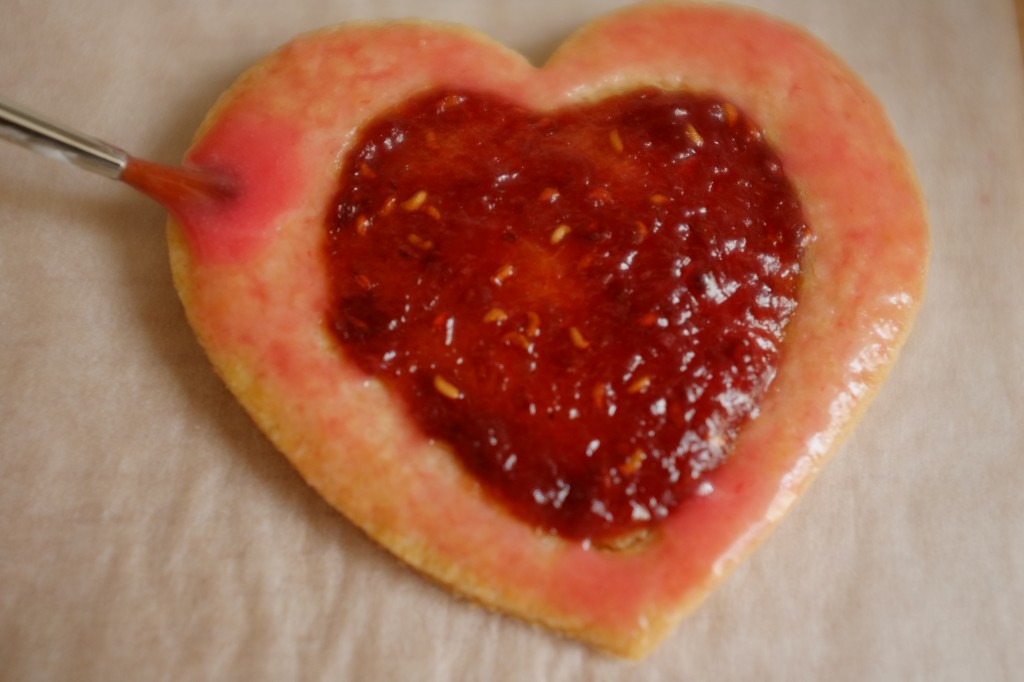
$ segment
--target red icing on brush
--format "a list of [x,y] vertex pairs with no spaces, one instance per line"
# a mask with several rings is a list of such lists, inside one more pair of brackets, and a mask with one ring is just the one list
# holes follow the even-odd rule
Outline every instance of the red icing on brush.
[[300,133],[288,125],[272,121],[251,121],[238,117],[234,119],[221,118],[190,153],[183,167],[170,167],[131,158],[120,178],[162,204],[182,226],[194,258],[204,262],[228,263],[243,260],[252,250],[262,247],[273,236],[278,216],[298,203],[298,195],[303,179],[301,173],[287,162],[294,156],[283,152],[299,142]]

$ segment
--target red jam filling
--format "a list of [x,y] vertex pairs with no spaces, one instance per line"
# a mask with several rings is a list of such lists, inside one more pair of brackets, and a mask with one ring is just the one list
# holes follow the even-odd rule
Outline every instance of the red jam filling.
[[775,372],[786,324],[796,307],[801,255],[809,233],[798,200],[775,155],[754,125],[731,104],[708,96],[647,89],[555,112],[537,113],[488,94],[432,90],[368,122],[345,161],[327,245],[333,291],[330,327],[350,360],[397,391],[426,435],[447,445],[484,486],[514,514],[537,527],[566,537],[609,540],[648,529],[688,499],[706,490],[705,477],[726,459],[742,425],[757,415],[758,403]]

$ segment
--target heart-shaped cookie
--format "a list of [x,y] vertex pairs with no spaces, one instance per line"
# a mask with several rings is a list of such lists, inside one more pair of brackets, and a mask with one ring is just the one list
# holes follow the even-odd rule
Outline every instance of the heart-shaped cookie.
[[476,33],[452,26],[413,22],[345,25],[299,38],[252,68],[219,101],[197,137],[188,162],[230,173],[241,188],[232,200],[181,208],[168,228],[173,270],[190,322],[218,371],[260,426],[320,494],[380,543],[427,575],[485,604],[631,657],[647,653],[775,523],[857,418],[894,359],[921,297],[928,246],[923,207],[912,172],[879,105],[849,70],[806,34],[750,12],[707,6],[644,5],[597,20],[576,34],[541,69]]

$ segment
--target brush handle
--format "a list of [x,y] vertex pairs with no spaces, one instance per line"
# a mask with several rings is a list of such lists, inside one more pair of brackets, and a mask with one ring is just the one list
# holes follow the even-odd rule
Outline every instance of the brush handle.
[[48,157],[63,161],[112,179],[119,179],[128,162],[129,156],[125,151],[95,138],[85,135],[53,122],[0,98],[0,137]]

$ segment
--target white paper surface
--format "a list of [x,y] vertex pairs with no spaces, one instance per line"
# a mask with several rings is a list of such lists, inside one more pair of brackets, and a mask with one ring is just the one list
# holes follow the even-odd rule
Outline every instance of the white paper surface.
[[[487,680],[1013,680],[1024,670],[1024,419],[1024,73],[1011,0],[767,1],[746,3],[803,25],[844,57],[883,100],[918,169],[932,218],[933,248],[928,297],[902,358],[860,427],[778,531],[649,660],[626,664],[452,597],[395,561],[320,501],[264,439],[216,378],[186,325],[166,265],[162,210],[126,188],[9,146],[0,147],[0,680],[346,679]],[[578,0],[414,3],[410,0],[213,3],[202,0],[70,3],[7,2],[0,25],[0,94],[155,160],[177,161],[209,105],[244,67],[298,32],[353,18],[423,16],[474,25],[539,62],[573,28],[621,3]]]

